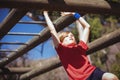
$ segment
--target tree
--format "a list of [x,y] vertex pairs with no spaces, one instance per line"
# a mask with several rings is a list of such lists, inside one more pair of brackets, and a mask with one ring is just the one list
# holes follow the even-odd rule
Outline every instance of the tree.
[[99,16],[97,15],[93,16],[95,15],[90,15],[89,19],[88,17],[87,19],[89,23],[91,26],[91,30],[89,40],[90,42],[100,37],[102,32],[102,26]]

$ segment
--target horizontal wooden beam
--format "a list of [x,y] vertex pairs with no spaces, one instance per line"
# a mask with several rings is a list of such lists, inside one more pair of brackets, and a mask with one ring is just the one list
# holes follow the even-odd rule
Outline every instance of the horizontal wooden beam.
[[49,71],[54,69],[60,67],[61,65],[60,61],[58,57],[54,58],[53,58],[45,62],[43,62],[45,63],[40,66],[34,67],[35,68],[30,71],[26,73],[21,75],[20,78],[20,80],[25,80],[32,79],[34,77]]
[[0,42],[1,46],[2,44],[9,45],[27,45],[27,43],[17,42]]
[[1,53],[6,52],[17,52],[17,50],[12,50],[4,49],[0,49],[0,52],[3,52]]
[[17,32],[8,32],[7,35],[12,35],[25,36],[40,36],[40,34],[38,33],[29,33]]
[[20,21],[17,23],[22,24],[37,24],[46,25],[46,22],[44,21]]
[[120,42],[120,29],[119,29],[115,31],[103,36],[102,37],[97,39],[94,41],[90,43],[89,42],[89,47],[90,47],[88,51],[87,50],[87,54],[90,54],[97,51],[107,47],[114,44],[118,42]]
[[[61,66],[60,61],[58,57],[52,57],[54,58],[47,59],[40,61],[39,62],[37,65],[30,67],[6,67],[0,68],[0,74],[21,74],[26,73],[32,71],[32,73],[33,75],[33,71],[36,71],[33,69],[37,69],[37,72],[39,72],[40,75],[41,74],[56,68],[60,66]],[[59,62],[59,66],[58,64]],[[56,63],[57,63],[57,64],[56,65]],[[40,64],[40,65],[39,66],[39,64]],[[38,74],[38,73],[37,73],[37,74]]]
[[31,9],[41,9],[45,10],[60,11],[69,11],[85,13],[92,13],[103,14],[107,14],[118,15],[119,17],[120,11],[120,3],[110,2],[105,1],[107,0],[0,0],[0,7],[9,8],[16,8]]
[[26,67],[11,67],[9,68],[1,68],[0,70],[0,74],[22,74],[27,72],[33,69],[29,67],[28,68]]

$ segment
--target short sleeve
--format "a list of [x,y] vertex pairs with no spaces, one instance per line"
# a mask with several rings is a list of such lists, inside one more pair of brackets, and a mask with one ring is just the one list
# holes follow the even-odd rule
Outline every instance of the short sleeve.
[[80,41],[78,45],[79,46],[81,46],[84,50],[88,50],[88,48],[87,44],[82,41]]
[[62,43],[59,43],[58,47],[54,49],[56,49],[56,51],[61,51],[63,46]]

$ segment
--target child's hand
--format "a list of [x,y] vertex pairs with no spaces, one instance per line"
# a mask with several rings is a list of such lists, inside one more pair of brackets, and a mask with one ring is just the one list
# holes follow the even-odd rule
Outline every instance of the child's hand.
[[61,16],[70,15],[74,15],[74,12],[61,12]]
[[44,16],[46,13],[48,16],[48,11],[43,11]]

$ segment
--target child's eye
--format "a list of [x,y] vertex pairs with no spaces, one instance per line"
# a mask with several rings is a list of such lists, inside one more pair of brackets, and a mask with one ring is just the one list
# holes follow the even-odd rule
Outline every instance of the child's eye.
[[65,36],[65,37],[69,37],[67,36],[69,35]]
[[69,35],[72,37],[73,37],[73,35]]
[[69,36],[64,36],[64,39],[67,37]]

